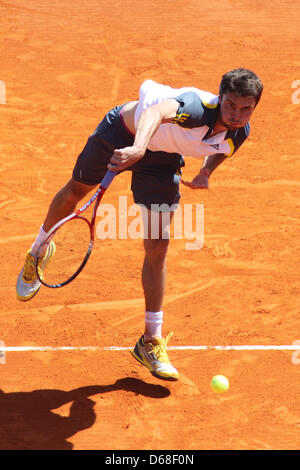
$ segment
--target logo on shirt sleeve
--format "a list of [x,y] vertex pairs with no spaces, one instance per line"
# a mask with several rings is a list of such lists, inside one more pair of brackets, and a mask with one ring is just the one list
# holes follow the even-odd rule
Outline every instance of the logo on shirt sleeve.
[[184,113],[179,113],[181,114],[177,114],[175,118],[174,117],[173,122],[178,123],[182,123],[186,121],[190,116],[190,114]]

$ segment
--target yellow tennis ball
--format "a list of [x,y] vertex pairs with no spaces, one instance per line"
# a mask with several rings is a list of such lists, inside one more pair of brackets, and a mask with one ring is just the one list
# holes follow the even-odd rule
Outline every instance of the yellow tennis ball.
[[211,387],[214,392],[218,393],[222,393],[226,392],[229,388],[229,382],[227,378],[223,375],[217,375],[213,377],[211,381]]

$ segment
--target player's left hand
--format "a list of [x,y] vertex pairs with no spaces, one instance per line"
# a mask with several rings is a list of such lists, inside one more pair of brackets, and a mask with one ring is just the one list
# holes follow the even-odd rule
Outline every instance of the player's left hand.
[[190,182],[182,180],[181,181],[183,184],[192,189],[208,189],[209,187],[209,182],[208,184],[209,176],[210,172],[207,170],[201,169],[198,175]]
[[115,150],[109,164],[108,164],[107,168],[112,171],[119,171],[123,170],[132,165],[138,161],[144,156],[144,152],[139,148],[134,146],[130,146],[120,149],[115,149]]

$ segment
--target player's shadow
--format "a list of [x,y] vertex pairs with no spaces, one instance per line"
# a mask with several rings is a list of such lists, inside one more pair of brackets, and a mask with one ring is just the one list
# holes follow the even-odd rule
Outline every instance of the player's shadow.
[[[74,445],[66,440],[78,432],[91,427],[95,423],[96,415],[94,409],[95,402],[90,399],[93,395],[122,390],[154,398],[164,398],[171,394],[165,386],[147,383],[141,380],[127,377],[119,380],[110,385],[88,386],[69,391],[57,390],[37,390],[30,392],[23,392],[5,393],[0,389],[0,450],[71,450]],[[69,415],[63,416],[56,414],[54,410],[68,403],[71,404]]]

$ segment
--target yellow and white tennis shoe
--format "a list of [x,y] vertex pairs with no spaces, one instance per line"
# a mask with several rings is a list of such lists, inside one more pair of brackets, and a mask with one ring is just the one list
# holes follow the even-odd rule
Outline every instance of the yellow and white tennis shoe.
[[131,352],[134,358],[138,360],[142,364],[148,368],[153,375],[161,379],[168,380],[178,380],[179,376],[178,372],[172,365],[169,359],[166,349],[167,344],[169,340],[173,333],[169,333],[166,339],[162,338],[156,338],[150,343],[145,343],[143,335],[141,337]]
[[[30,250],[28,250],[25,261],[24,266],[21,271],[18,277],[16,287],[16,291],[17,299],[21,301],[26,301],[30,300],[33,296],[37,294],[41,286],[41,282],[37,277],[35,270],[35,257],[31,255]],[[40,260],[39,268],[42,272],[44,269],[51,260],[55,254],[56,248],[54,241],[51,241],[47,249],[45,256]]]

